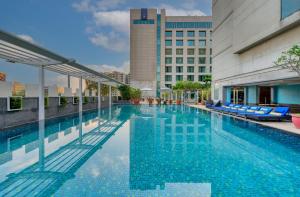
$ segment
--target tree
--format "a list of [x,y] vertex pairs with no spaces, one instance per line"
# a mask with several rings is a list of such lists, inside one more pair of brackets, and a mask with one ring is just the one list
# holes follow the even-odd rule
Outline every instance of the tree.
[[131,88],[130,94],[132,99],[140,99],[141,97],[141,90],[137,89]]
[[131,90],[130,86],[126,85],[122,85],[118,87],[118,89],[120,92],[122,99],[126,100],[130,100],[131,96]]
[[300,46],[298,45],[294,45],[293,47],[286,51],[282,52],[281,56],[274,62],[275,65],[281,67],[281,68],[290,70],[292,72],[296,72],[300,78]]

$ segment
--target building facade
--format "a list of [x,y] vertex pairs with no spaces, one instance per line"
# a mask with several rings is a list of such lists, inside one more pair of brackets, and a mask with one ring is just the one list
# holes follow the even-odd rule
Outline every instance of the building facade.
[[275,66],[274,63],[283,51],[287,50],[296,44],[300,44],[300,0],[247,0],[243,1],[213,0],[213,47],[212,94],[214,100],[220,100],[224,102],[229,102],[247,104],[270,104],[291,105],[293,110],[299,110],[300,102],[300,77],[295,73]]
[[128,84],[129,86],[130,82],[130,74],[128,74],[121,72],[115,71],[111,71],[113,72],[104,72],[104,74],[112,78],[125,84]]
[[211,75],[211,53],[212,55],[211,45],[212,41],[211,36],[212,20],[210,16],[167,16],[165,10],[149,9],[130,9],[130,60],[131,86],[139,88],[148,88],[152,89],[151,96],[160,97],[160,92],[161,88],[171,88],[176,82],[185,80],[199,82],[204,81],[205,76]]

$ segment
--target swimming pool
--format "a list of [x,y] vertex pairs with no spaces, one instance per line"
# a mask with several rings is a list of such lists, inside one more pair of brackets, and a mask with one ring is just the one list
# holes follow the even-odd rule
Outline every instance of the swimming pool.
[[93,111],[77,116],[72,116],[16,128],[0,132],[0,196],[103,196],[233,196],[300,196],[300,137],[287,134],[281,131],[225,116],[185,106],[127,106],[116,106],[111,110]]

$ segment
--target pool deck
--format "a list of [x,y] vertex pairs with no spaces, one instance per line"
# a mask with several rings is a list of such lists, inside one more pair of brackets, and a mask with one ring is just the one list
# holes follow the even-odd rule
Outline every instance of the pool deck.
[[[256,123],[262,125],[274,128],[283,130],[291,133],[300,135],[300,129],[295,128],[293,124],[294,123],[288,122],[260,122],[248,119],[247,119],[240,117],[233,116],[229,114],[225,114],[223,115],[231,116],[235,118],[245,120]],[[213,111],[214,113],[218,113],[222,114],[222,113],[214,111],[205,107],[204,105],[198,105],[188,104],[188,106],[192,107],[197,108],[208,111]]]

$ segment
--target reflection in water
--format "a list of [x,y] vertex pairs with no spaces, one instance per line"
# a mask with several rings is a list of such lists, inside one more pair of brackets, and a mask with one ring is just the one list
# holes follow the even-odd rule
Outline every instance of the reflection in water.
[[[202,194],[205,196],[209,196],[211,192],[211,185],[206,173],[203,169],[207,167],[205,161],[209,157],[210,145],[210,117],[202,111],[203,116],[196,116],[196,113],[189,114],[192,116],[186,116],[185,113],[191,113],[189,108],[183,108],[183,106],[173,106],[172,108],[168,107],[164,107],[157,111],[156,108],[147,108],[138,116],[131,118],[130,131],[130,189],[135,190],[155,190],[158,188],[163,191],[166,186],[170,187],[180,183],[181,190],[184,190],[183,186],[188,188],[191,183],[195,183],[191,189],[195,190],[199,188],[195,194]],[[183,183],[190,183],[188,186]],[[205,146],[202,144],[208,144]]]
[[30,125],[23,128],[17,128],[16,130],[2,133],[1,140],[0,168],[1,172],[0,182],[0,196],[48,196],[55,192],[63,183],[74,176],[74,172],[110,138],[125,121],[126,117],[120,118],[120,109],[117,108],[112,112],[115,119],[109,120],[105,114],[99,117],[97,112],[81,114],[77,117],[72,117],[46,122],[42,121],[35,125]]
[[85,113],[75,117],[61,118],[0,133],[0,196],[121,196],[253,196],[300,196],[300,137],[290,135],[251,123],[183,106],[123,106],[115,107],[112,111]]

